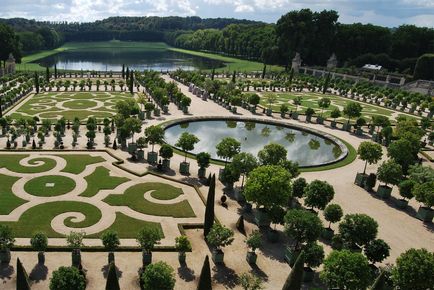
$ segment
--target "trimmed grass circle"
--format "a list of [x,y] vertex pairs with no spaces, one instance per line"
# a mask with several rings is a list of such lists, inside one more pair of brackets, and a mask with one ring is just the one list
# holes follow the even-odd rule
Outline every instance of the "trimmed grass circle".
[[87,109],[92,108],[97,106],[97,102],[94,101],[81,99],[82,100],[78,100],[68,101],[64,103],[63,102],[63,106],[66,108],[73,109]]
[[49,175],[47,176],[43,176],[34,178],[29,181],[25,184],[24,189],[26,192],[35,196],[46,197],[57,196],[62,195],[71,191],[75,188],[76,184],[74,180],[68,177],[57,175]]

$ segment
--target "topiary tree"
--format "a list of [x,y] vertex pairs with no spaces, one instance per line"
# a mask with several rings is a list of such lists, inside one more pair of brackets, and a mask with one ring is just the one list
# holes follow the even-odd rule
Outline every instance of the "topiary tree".
[[308,184],[304,190],[304,197],[305,197],[304,201],[306,206],[310,206],[312,209],[317,208],[323,210],[326,206],[333,198],[335,193],[333,187],[325,181],[315,180]]
[[394,161],[392,160],[388,160],[380,165],[377,172],[378,178],[378,180],[384,182],[386,187],[388,187],[388,184],[397,185],[401,181],[402,175],[402,167]]
[[[434,184],[434,179],[433,181],[429,181],[421,184],[416,184],[414,187],[413,191],[412,191],[417,201],[422,202],[431,213],[432,211],[432,206],[434,206],[434,190],[433,192]],[[431,220],[432,218],[432,212],[431,214]]]
[[378,263],[380,263],[390,255],[390,247],[384,240],[380,239],[376,239],[371,241],[364,247],[364,252],[369,261],[373,264]]
[[365,214],[346,214],[344,219],[339,225],[339,233],[343,241],[347,247],[363,246],[367,244],[376,238],[378,231],[378,223],[374,219],[369,216]]
[[176,280],[173,268],[163,261],[156,262],[158,263],[148,265],[145,269],[142,275],[142,283],[144,289],[151,290],[170,290],[174,289]]
[[225,162],[225,167],[228,161],[228,160],[240,152],[241,144],[240,142],[235,139],[231,137],[224,137],[216,146],[217,152],[216,152],[218,156],[224,158]]
[[256,158],[250,153],[243,152],[236,154],[232,159],[232,165],[236,168],[237,168],[241,175],[242,175],[242,179],[241,188],[245,187],[244,186],[244,181],[245,177],[247,177],[251,171],[257,167],[258,167],[258,162]]
[[146,128],[144,132],[146,142],[151,144],[152,145],[151,149],[152,147],[151,151],[154,152],[154,145],[156,144],[160,144],[163,142],[164,138],[164,129],[160,126],[153,125]]
[[186,257],[186,252],[192,250],[192,247],[190,242],[187,236],[183,235],[180,236],[175,238],[175,247],[179,254],[179,262],[184,265]]
[[80,250],[83,245],[83,240],[85,233],[83,232],[75,232],[71,231],[69,235],[66,238],[68,246],[72,249],[72,265],[78,268],[81,264],[81,254]]
[[287,159],[287,151],[282,145],[275,143],[270,143],[258,152],[258,157],[260,165],[277,165],[281,164],[281,162]]
[[366,174],[366,168],[368,163],[371,164],[376,164],[382,157],[382,148],[380,144],[374,143],[369,141],[365,141],[361,143],[360,144],[357,151],[358,156],[361,160],[365,161],[365,164],[363,174]]
[[204,260],[204,261],[199,278],[198,287],[197,285],[197,290],[211,290],[212,288],[211,274],[209,260],[208,254]]
[[101,240],[106,250],[109,252],[108,257],[108,262],[109,264],[113,262],[114,262],[114,254],[113,252],[118,248],[120,244],[120,240],[117,232],[112,230],[106,230],[101,236]]
[[152,259],[152,250],[154,249],[155,245],[159,243],[159,241],[163,238],[163,234],[160,230],[153,227],[144,227],[139,231],[137,236],[136,239],[137,242],[140,246],[142,250],[142,259],[143,265],[144,267],[151,263]]
[[86,282],[84,277],[80,274],[79,270],[75,267],[65,267],[61,266],[58,270],[53,271],[52,276],[50,280],[49,289],[52,290],[84,290],[86,287]]
[[371,282],[372,278],[371,272],[367,258],[360,253],[345,250],[339,251],[333,250],[324,261],[324,265],[323,270],[320,274],[320,278],[324,281],[329,288],[350,289],[358,290],[367,289]]
[[12,230],[9,226],[3,225],[0,224],[0,263],[4,263],[7,264],[10,262],[11,258],[10,252],[10,248],[14,245],[15,241]]
[[173,150],[172,146],[171,146],[167,144],[163,144],[160,148],[159,153],[161,157],[165,160],[168,160],[173,157]]
[[242,273],[239,278],[238,281],[241,286],[244,290],[260,290],[264,289],[263,287],[263,283],[262,279],[254,275],[247,273]]
[[194,150],[194,145],[200,141],[196,136],[187,132],[183,132],[182,134],[175,145],[177,147],[181,148],[182,150],[185,154],[185,158],[184,163],[185,163],[188,161],[186,160],[188,151]]
[[413,192],[412,193],[414,187],[416,184],[416,182],[414,180],[408,179],[400,182],[398,186],[399,188],[399,194],[405,199],[411,199],[414,197]]
[[325,97],[318,100],[318,105],[321,109],[321,112],[320,117],[322,118],[324,110],[328,108],[329,107],[330,107],[331,102],[330,98]]
[[430,252],[423,248],[421,249],[413,249],[408,250],[400,255],[396,260],[396,264],[392,269],[391,274],[391,278],[394,284],[394,286],[400,289],[406,289],[423,290],[432,288],[434,284],[434,253]]
[[344,115],[348,117],[348,124],[350,124],[350,120],[353,118],[356,118],[361,116],[362,107],[359,103],[353,102],[348,102],[343,111]]
[[400,139],[393,142],[389,145],[387,149],[388,153],[388,156],[392,158],[395,162],[401,165],[403,173],[406,175],[410,166],[416,162],[417,158],[414,153],[414,149],[412,144],[413,143],[406,139]]
[[316,241],[319,237],[321,233],[322,229],[322,225],[321,221],[317,215],[313,213],[306,210],[300,209],[293,209],[288,211],[284,218],[285,232],[292,241],[293,239],[293,249],[296,251],[300,250],[304,244]]
[[324,210],[324,216],[325,220],[329,222],[329,224],[328,228],[330,229],[331,227],[331,223],[335,223],[340,221],[343,215],[343,211],[340,205],[336,204],[329,204]]
[[43,265],[45,262],[45,257],[44,253],[48,246],[48,239],[45,233],[41,232],[36,232],[33,236],[30,241],[31,246],[34,250],[38,251],[38,264]]
[[196,159],[199,167],[198,175],[200,178],[204,178],[206,175],[206,168],[208,168],[210,164],[211,155],[209,153],[205,152],[201,152],[196,155]]
[[107,277],[106,285],[105,289],[108,290],[120,290],[119,282],[117,274],[116,267],[114,262],[110,262]]
[[332,119],[333,117],[333,121],[334,127],[336,123],[336,119],[340,117],[341,117],[341,110],[340,112],[339,108],[335,108],[335,109],[331,111],[330,116]]
[[300,178],[295,179],[292,186],[292,197],[301,198],[303,197],[304,191],[308,183],[307,183],[305,178],[300,177]]
[[323,246],[319,244],[316,242],[311,242],[313,243],[308,243],[304,248],[304,254],[305,262],[308,268],[310,268],[310,269],[319,267],[322,263],[324,259],[324,251]]
[[213,258],[215,263],[223,263],[223,255],[222,248],[231,244],[234,240],[234,232],[230,229],[218,223],[214,223],[209,233],[206,237],[207,242],[213,247]]

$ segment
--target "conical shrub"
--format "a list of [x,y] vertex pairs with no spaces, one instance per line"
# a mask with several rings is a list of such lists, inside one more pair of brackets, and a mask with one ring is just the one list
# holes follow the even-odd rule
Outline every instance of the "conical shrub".
[[17,260],[17,280],[16,289],[19,290],[28,290],[32,289],[30,287],[28,275],[21,262],[18,257]]
[[209,260],[208,254],[205,258],[201,271],[198,285],[197,290],[210,290],[212,289],[211,274]]
[[213,175],[211,179],[211,183],[209,189],[207,198],[205,214],[204,221],[204,235],[206,239],[206,237],[210,231],[214,223],[214,213],[215,193],[215,175]]
[[283,290],[300,290],[301,288],[303,276],[304,258],[304,252],[302,251],[298,256],[288,276],[282,289]]

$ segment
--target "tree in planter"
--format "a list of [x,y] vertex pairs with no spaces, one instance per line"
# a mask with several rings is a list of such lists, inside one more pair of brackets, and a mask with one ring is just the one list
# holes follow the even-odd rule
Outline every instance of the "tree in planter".
[[181,265],[185,265],[186,257],[186,252],[192,250],[192,247],[189,240],[188,241],[188,237],[184,235],[180,236],[175,238],[175,247],[178,252],[178,258],[179,262]]
[[284,217],[286,213],[285,208],[284,208],[280,206],[272,206],[269,210],[268,208],[267,214],[270,220],[271,224],[275,225],[274,226],[274,227],[269,229],[267,233],[267,239],[271,242],[277,242],[279,239],[279,234],[276,228],[278,224],[283,226],[284,222]]
[[401,208],[405,208],[407,206],[408,202],[408,200],[412,199],[414,197],[413,193],[413,189],[416,183],[415,181],[411,179],[401,181],[398,185],[400,197],[401,196],[404,198],[399,200],[400,203],[397,205]]
[[163,165],[163,170],[167,170],[170,169],[170,158],[174,157],[173,156],[173,149],[170,145],[166,144],[163,144],[160,148],[159,153],[162,158],[163,158],[163,162],[162,167]]
[[197,285],[197,290],[210,290],[212,289],[211,272],[210,268],[209,259],[208,255],[207,255],[204,260],[204,261],[199,278],[198,287]]
[[0,224],[0,263],[9,264],[9,263],[11,259],[10,248],[14,245],[15,241],[12,230],[9,226],[3,225]]
[[292,186],[292,198],[302,198],[304,193],[304,191],[308,184],[305,178],[300,177],[300,178],[295,179]]
[[129,134],[131,134],[131,138],[132,138],[131,142],[134,143],[134,135],[135,133],[139,133],[141,132],[142,122],[138,119],[134,117],[131,117],[126,119],[124,124],[123,126],[128,133]]
[[255,218],[257,224],[261,226],[268,225],[268,219],[266,213],[272,206],[285,206],[290,198],[292,192],[291,185],[291,175],[284,167],[273,165],[267,165],[255,168],[249,175],[244,190],[244,195],[247,201],[255,203],[258,208]]
[[207,242],[213,247],[212,257],[215,263],[219,264],[223,263],[224,255],[222,248],[229,245],[233,243],[234,237],[234,232],[230,229],[218,223],[214,223],[210,231],[206,237]]
[[310,206],[312,209],[317,208],[323,210],[326,206],[333,198],[335,193],[333,186],[325,181],[315,180],[308,184],[304,190],[305,204],[306,206]]
[[376,238],[378,231],[378,223],[374,219],[369,216],[365,214],[347,214],[339,225],[339,233],[346,247],[351,248],[359,247],[363,246],[367,244]]
[[423,290],[432,288],[434,284],[434,253],[423,248],[421,249],[410,249],[400,255],[396,260],[396,264],[392,269],[391,274],[391,278],[394,284],[394,286],[400,289],[406,289]]
[[346,126],[348,126],[347,129],[348,131],[350,124],[350,122],[352,118],[356,118],[361,116],[362,107],[359,103],[353,102],[348,102],[343,111],[344,115],[348,117],[347,124]]
[[160,230],[154,228],[148,227],[146,227],[139,231],[139,232],[136,239],[137,242],[140,246],[142,250],[142,258],[143,266],[144,268],[152,262],[152,250],[154,249],[155,245],[159,243],[159,242],[163,237],[163,236]]
[[75,232],[71,231],[69,235],[66,238],[67,243],[68,245],[72,250],[72,264],[73,266],[78,268],[81,264],[81,254],[80,250],[83,245],[83,240],[85,233],[83,232]]
[[181,99],[181,105],[183,109],[184,113],[188,113],[188,107],[190,106],[191,102],[191,98],[187,97],[188,96],[183,96]]
[[343,211],[340,205],[336,204],[328,204],[324,210],[324,216],[325,220],[329,222],[329,224],[324,233],[324,238],[329,239],[333,238],[332,237],[334,232],[331,228],[331,223],[335,223],[340,221],[343,215]]
[[284,104],[283,103],[280,107],[281,118],[282,117],[283,119],[285,115],[289,110],[289,109],[288,105]]
[[250,153],[243,152],[236,154],[232,159],[232,164],[236,169],[237,167],[242,176],[242,180],[241,187],[242,189],[244,186],[244,180],[252,170],[258,167],[258,162],[254,155]]
[[275,94],[269,93],[264,96],[268,104],[268,108],[267,113],[269,115],[271,115],[272,111],[272,105],[276,102],[277,98],[277,96]]
[[187,155],[188,151],[194,150],[194,148],[195,144],[199,142],[201,140],[194,135],[187,132],[183,132],[175,145],[177,147],[181,148],[185,155],[183,156],[185,157],[184,162],[181,163],[180,168],[180,172],[186,175],[189,171],[189,163],[187,163]]
[[161,144],[164,140],[164,129],[160,126],[153,125],[146,128],[145,129],[144,133],[146,142],[152,144],[151,151],[152,152],[148,152],[148,156],[147,156],[149,164],[150,163],[156,163],[158,157],[156,152],[154,152],[154,148],[155,144]]
[[331,125],[333,128],[336,127],[336,119],[340,117],[341,117],[341,110],[340,112],[339,108],[335,108],[335,109],[331,111],[330,116],[330,117],[334,119],[333,120],[331,123]]
[[260,101],[260,98],[258,94],[253,93],[253,94],[250,95],[248,101],[250,105],[253,105],[255,110],[256,110],[256,108]]
[[379,194],[382,198],[386,198],[390,197],[391,192],[392,188],[388,186],[388,184],[397,185],[401,181],[402,177],[402,168],[399,164],[392,160],[388,160],[380,165],[377,172],[378,178],[381,181],[385,183],[385,185],[380,185],[377,190],[377,194]]
[[210,164],[211,155],[209,153],[205,152],[201,152],[196,155],[196,157],[197,163],[199,167],[199,169],[198,174],[199,178],[205,178],[206,174],[206,168],[208,168]]
[[360,253],[353,252],[346,250],[339,251],[333,250],[324,261],[324,266],[323,270],[320,274],[320,278],[324,281],[329,288],[336,287],[340,289],[367,289],[372,280],[371,272],[367,258]]
[[63,267],[63,266],[53,272],[49,287],[50,290],[84,290],[86,287],[86,283],[85,279],[81,274],[79,270],[75,267]]
[[285,232],[288,236],[293,242],[292,249],[297,252],[301,250],[305,244],[310,243],[316,241],[319,237],[323,227],[321,221],[317,215],[309,211],[302,209],[293,209],[288,211],[284,218],[285,224]]
[[296,106],[295,111],[296,114],[298,111],[298,106],[300,106],[302,102],[302,97],[300,96],[296,96],[293,100],[294,105]]
[[282,145],[275,143],[271,143],[269,144],[264,146],[264,148],[259,151],[258,154],[259,164],[262,165],[278,165],[282,163],[283,161],[287,159],[287,151]]
[[247,252],[246,260],[247,260],[249,264],[256,264],[257,257],[256,250],[257,249],[261,247],[262,243],[262,237],[261,233],[257,230],[254,230],[249,236],[246,240],[246,244],[249,248],[251,250]]
[[239,168],[237,168],[232,164],[230,164],[226,166],[226,168],[222,171],[220,177],[219,175],[221,181],[225,186],[227,189],[232,190],[233,188],[233,184],[237,181],[238,181],[240,177],[240,173]]
[[117,232],[110,230],[106,230],[101,236],[101,240],[106,250],[109,252],[108,257],[108,264],[109,264],[115,261],[114,252],[118,247],[119,247],[120,243],[119,237]]
[[117,274],[116,267],[114,262],[112,262],[109,264],[109,268],[107,276],[106,287],[105,289],[108,290],[120,290],[119,282]]
[[309,107],[308,107],[305,112],[306,118],[306,122],[310,122],[312,116],[315,114],[315,110]]
[[313,268],[314,269],[318,267],[322,264],[324,257],[324,251],[323,246],[319,244],[316,242],[311,242],[313,243],[308,243],[304,248],[304,252],[305,264],[308,266],[304,268],[304,279],[302,279],[306,282],[309,282],[313,280],[314,272]]
[[414,186],[413,193],[417,201],[421,202],[426,206],[424,207],[420,207],[418,211],[418,218],[426,222],[431,222],[433,218],[434,214],[434,209],[433,211],[432,206],[434,206],[434,190],[433,192],[434,184],[434,179],[433,181],[429,181],[421,184],[417,184]]
[[44,253],[48,246],[48,239],[45,233],[41,232],[36,232],[33,236],[30,241],[31,246],[34,250],[38,251],[38,264],[43,265],[44,265],[45,261],[45,257]]
[[242,273],[238,279],[239,283],[243,289],[244,290],[260,290],[264,289],[263,286],[263,282],[261,278],[251,274],[247,273]]
[[373,264],[378,263],[380,263],[390,255],[390,247],[384,240],[380,239],[376,239],[371,241],[364,247],[364,252],[369,261]]
[[393,142],[389,145],[387,149],[388,153],[388,156],[392,158],[395,162],[401,165],[403,173],[406,175],[410,166],[416,162],[417,158],[414,154],[413,150],[413,145],[409,140],[405,139],[400,139]]
[[148,265],[144,271],[141,277],[142,284],[144,289],[151,290],[174,290],[176,280],[173,268],[164,262],[161,261],[154,264]]
[[325,97],[318,100],[318,105],[321,109],[320,117],[322,120],[323,116],[324,110],[330,107],[331,102],[330,98]]
[[357,153],[358,153],[360,159],[366,162],[365,163],[365,164],[363,173],[357,173],[355,181],[356,184],[363,187],[365,184],[368,177],[366,174],[366,168],[368,163],[371,164],[375,164],[381,159],[382,155],[382,148],[379,144],[367,141],[364,141],[359,145]]
[[224,158],[226,167],[227,161],[240,152],[241,144],[240,142],[235,139],[231,137],[226,137],[221,140],[216,146],[217,152],[216,152],[218,156]]

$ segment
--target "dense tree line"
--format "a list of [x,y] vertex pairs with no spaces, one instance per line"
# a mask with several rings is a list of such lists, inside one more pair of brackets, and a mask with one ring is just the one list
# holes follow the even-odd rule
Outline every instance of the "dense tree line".
[[424,54],[434,52],[434,29],[405,25],[393,29],[369,24],[342,24],[338,22],[339,14],[333,10],[314,12],[309,9],[303,9],[298,11],[291,11],[284,15],[274,24],[226,18],[204,19],[197,17],[113,17],[89,23],[43,22],[19,18],[7,19],[0,19],[0,23],[10,25],[17,33],[23,51],[27,52],[57,47],[66,41],[105,41],[114,39],[136,41],[164,41],[173,46],[196,50],[204,50],[244,58],[257,60],[269,64],[289,65],[296,52],[300,53],[304,64],[312,66],[324,66],[332,53],[337,55],[339,66],[350,66],[359,67],[366,63],[379,64],[391,71],[412,74],[418,58]]

